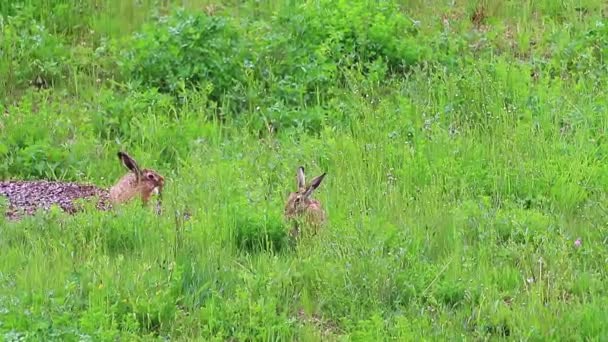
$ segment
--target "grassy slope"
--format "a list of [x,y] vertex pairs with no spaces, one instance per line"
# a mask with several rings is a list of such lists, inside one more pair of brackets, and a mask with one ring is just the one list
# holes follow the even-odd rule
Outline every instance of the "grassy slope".
[[[450,32],[466,37],[483,52],[462,54],[462,72],[417,70],[382,87],[367,87],[353,78],[340,101],[344,125],[325,124],[315,136],[294,129],[261,139],[238,124],[210,122],[196,99],[180,108],[140,94],[124,98],[113,89],[105,70],[86,50],[87,44],[97,47],[105,35],[117,39],[136,31],[154,5],[145,1],[142,9],[103,1],[100,9],[88,4],[79,17],[67,5],[63,18],[50,20],[79,66],[68,66],[53,88],[40,92],[17,86],[5,88],[3,106],[15,119],[0,124],[2,136],[17,138],[16,127],[24,127],[70,149],[71,163],[61,167],[32,163],[47,177],[84,179],[108,186],[122,171],[112,153],[123,143],[142,164],[158,168],[168,179],[166,215],[159,219],[134,204],[112,213],[89,212],[71,217],[52,212],[16,223],[2,222],[0,245],[0,331],[7,341],[12,337],[76,339],[85,336],[101,339],[168,336],[172,338],[290,340],[346,339],[350,340],[464,338],[562,339],[607,336],[606,249],[606,154],[607,104],[603,91],[608,77],[604,69],[582,71],[585,77],[529,77],[543,56],[601,21],[602,1],[545,2],[485,2],[485,26],[475,31],[469,19],[479,3],[472,1],[436,1],[424,7],[423,1],[403,1],[410,17],[421,21],[421,34],[435,35],[442,30],[442,18],[452,18]],[[305,164],[310,175],[326,170],[329,174],[316,195],[326,206],[331,223],[321,235],[290,249],[251,251],[241,248],[238,232],[251,221],[269,225],[280,219],[285,194],[295,186],[295,166]],[[99,111],[116,109],[126,101],[126,112],[144,111],[131,122],[134,141],[118,142],[91,135],[76,141],[70,138],[92,128],[90,120]],[[266,18],[279,6],[253,4],[220,8],[238,18]],[[32,177],[19,159],[4,161],[1,171],[9,177]],[[168,144],[183,144],[182,153],[169,159],[159,152]],[[41,1],[37,16],[44,21],[47,2]],[[207,2],[189,1],[188,8],[203,8]],[[180,217],[185,210],[193,215],[187,222]],[[578,237],[583,240],[580,249],[573,244]],[[86,47],[79,56],[78,43]]]

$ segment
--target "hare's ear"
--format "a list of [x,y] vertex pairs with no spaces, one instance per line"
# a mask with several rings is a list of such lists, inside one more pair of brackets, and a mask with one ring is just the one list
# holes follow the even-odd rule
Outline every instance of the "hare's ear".
[[139,177],[141,174],[139,167],[133,158],[128,155],[127,153],[120,151],[117,154],[120,159],[125,167],[132,171],[134,173]]
[[326,174],[327,173],[323,173],[323,174],[314,178],[311,182],[304,195],[305,197],[309,197],[315,189],[317,189],[320,185],[324,178]]
[[297,183],[298,189],[304,189],[305,187],[305,179],[304,168],[305,167],[301,166],[297,169]]

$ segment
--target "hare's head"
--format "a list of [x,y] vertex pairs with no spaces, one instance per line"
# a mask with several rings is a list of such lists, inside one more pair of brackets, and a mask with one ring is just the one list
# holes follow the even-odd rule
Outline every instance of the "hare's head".
[[312,194],[319,186],[327,173],[324,173],[312,179],[308,185],[305,181],[304,167],[300,166],[297,171],[297,181],[298,191],[290,193],[285,208],[285,216],[289,219],[295,219],[305,214],[308,219],[318,224],[323,222],[326,217],[319,201],[312,198]]
[[159,195],[159,204],[162,197],[162,192],[164,185],[164,177],[152,169],[141,169],[133,158],[126,153],[121,151],[117,154],[124,166],[131,171],[121,178],[110,190],[110,198],[113,202],[118,203],[126,202],[138,195],[141,197],[143,204],[147,204],[151,196],[155,194]]

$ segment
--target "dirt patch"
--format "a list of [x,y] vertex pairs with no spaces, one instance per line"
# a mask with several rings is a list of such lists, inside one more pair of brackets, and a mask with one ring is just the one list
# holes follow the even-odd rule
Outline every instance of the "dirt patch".
[[56,205],[66,212],[72,214],[76,212],[80,209],[75,201],[81,199],[93,198],[97,197],[97,208],[101,210],[106,210],[110,208],[107,190],[91,185],[66,182],[34,181],[0,181],[0,196],[8,198],[8,209],[4,216],[10,219],[18,219],[23,215],[31,215],[40,209],[47,210]]
[[340,335],[343,332],[336,323],[322,318],[319,314],[307,314],[303,309],[299,309],[297,313],[297,319],[300,323],[312,326],[326,339],[332,336]]

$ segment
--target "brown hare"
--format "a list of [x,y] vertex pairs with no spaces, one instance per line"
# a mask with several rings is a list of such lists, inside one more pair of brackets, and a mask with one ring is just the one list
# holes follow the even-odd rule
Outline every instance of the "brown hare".
[[0,181],[0,195],[8,199],[8,209],[6,213],[7,218],[18,219],[23,214],[33,215],[38,209],[48,209],[53,205],[57,205],[66,212],[74,213],[78,210],[75,200],[98,197],[97,209],[105,210],[114,205],[127,202],[139,196],[145,206],[153,195],[158,193],[158,200],[156,210],[160,214],[160,209],[165,178],[155,171],[150,169],[141,169],[132,157],[124,152],[118,152],[118,157],[130,171],[108,190],[93,185],[68,182],[54,182],[42,180],[32,181]]
[[159,203],[162,198],[162,192],[164,184],[164,177],[155,171],[150,169],[140,169],[135,160],[126,153],[121,151],[117,154],[124,166],[130,170],[131,172],[123,176],[114,186],[109,189],[109,199],[114,204],[127,202],[139,195],[144,205],[147,204],[152,195],[157,194],[159,197]]
[[302,233],[302,226],[306,226],[306,230],[310,229],[311,235],[315,235],[320,227],[325,223],[326,217],[320,202],[311,197],[312,193],[317,189],[325,177],[326,173],[321,174],[313,179],[310,184],[306,184],[305,180],[304,167],[300,166],[297,170],[297,181],[298,191],[290,193],[286,204],[284,214],[287,220],[293,224],[290,234],[295,238],[299,237]]

